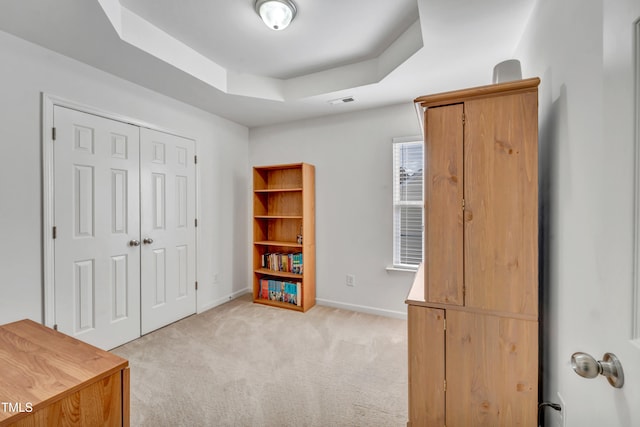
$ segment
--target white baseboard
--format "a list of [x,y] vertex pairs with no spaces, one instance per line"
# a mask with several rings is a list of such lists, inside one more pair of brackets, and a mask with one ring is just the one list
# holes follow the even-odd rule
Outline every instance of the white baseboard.
[[376,315],[406,320],[407,318],[407,314],[406,312],[382,309],[373,307],[351,304],[328,300],[322,299],[316,299],[316,303],[319,305],[359,312]]
[[[366,306],[346,303],[323,299],[316,299],[316,303],[319,305],[348,310],[358,312],[405,320],[407,319],[407,312],[389,310]],[[247,288],[234,292],[226,296],[222,297],[210,302],[199,309],[197,313],[202,313],[246,294],[251,292],[251,288]]]
[[206,304],[199,308],[197,313],[199,314],[216,307],[239,297],[252,291],[248,286],[247,288],[234,292],[225,296],[212,301]]

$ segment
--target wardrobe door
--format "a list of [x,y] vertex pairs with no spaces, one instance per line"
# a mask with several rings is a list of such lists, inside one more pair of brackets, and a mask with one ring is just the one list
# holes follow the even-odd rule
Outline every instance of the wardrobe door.
[[444,426],[445,418],[445,389],[444,385],[445,375],[445,339],[444,323],[445,311],[440,309],[433,309],[421,306],[409,305],[408,310],[409,400],[409,423],[413,426]]
[[426,171],[425,194],[425,293],[428,302],[460,305],[464,305],[463,244],[463,221],[462,217],[463,185],[463,104],[445,106],[427,109],[425,115],[425,167]]
[[492,97],[465,102],[465,128],[464,137],[465,171],[464,195],[465,203],[465,267],[466,305],[484,310],[526,314],[537,316],[538,260],[537,246],[538,232],[537,224],[538,206],[537,93],[533,92]]
[[519,426],[530,427],[536,425],[537,418],[538,382],[538,321],[515,319],[461,311],[447,310],[446,353],[446,376],[447,382],[446,405],[446,427],[510,427]]

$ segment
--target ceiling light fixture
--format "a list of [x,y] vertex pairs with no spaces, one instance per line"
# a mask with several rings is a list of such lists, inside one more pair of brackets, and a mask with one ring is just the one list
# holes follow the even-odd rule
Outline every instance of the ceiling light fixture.
[[274,30],[282,30],[286,28],[295,17],[297,10],[295,4],[290,0],[256,0],[255,9],[258,14],[268,27]]

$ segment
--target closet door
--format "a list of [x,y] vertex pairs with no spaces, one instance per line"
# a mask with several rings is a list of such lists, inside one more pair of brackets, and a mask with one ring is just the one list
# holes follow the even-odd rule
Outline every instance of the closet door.
[[152,130],[141,128],[141,157],[140,161],[141,197],[141,234],[142,246],[141,263],[142,281],[141,286],[142,334],[146,333],[196,312],[195,279],[195,257],[196,253],[195,238],[195,141]]
[[57,136],[54,143],[54,220],[57,235],[54,241],[55,321],[60,331],[103,349],[109,349],[139,337],[140,331],[140,247],[135,245],[139,238],[139,128],[131,125],[62,107],[54,106],[54,120]]

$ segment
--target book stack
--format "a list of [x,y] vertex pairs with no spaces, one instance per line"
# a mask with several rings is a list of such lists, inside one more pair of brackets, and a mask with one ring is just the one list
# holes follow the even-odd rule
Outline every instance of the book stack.
[[261,267],[270,270],[282,272],[288,272],[296,274],[303,274],[303,257],[302,253],[266,253],[261,256]]
[[259,297],[262,299],[287,303],[299,306],[302,306],[301,291],[301,283],[296,283],[267,279],[260,279],[260,284]]

